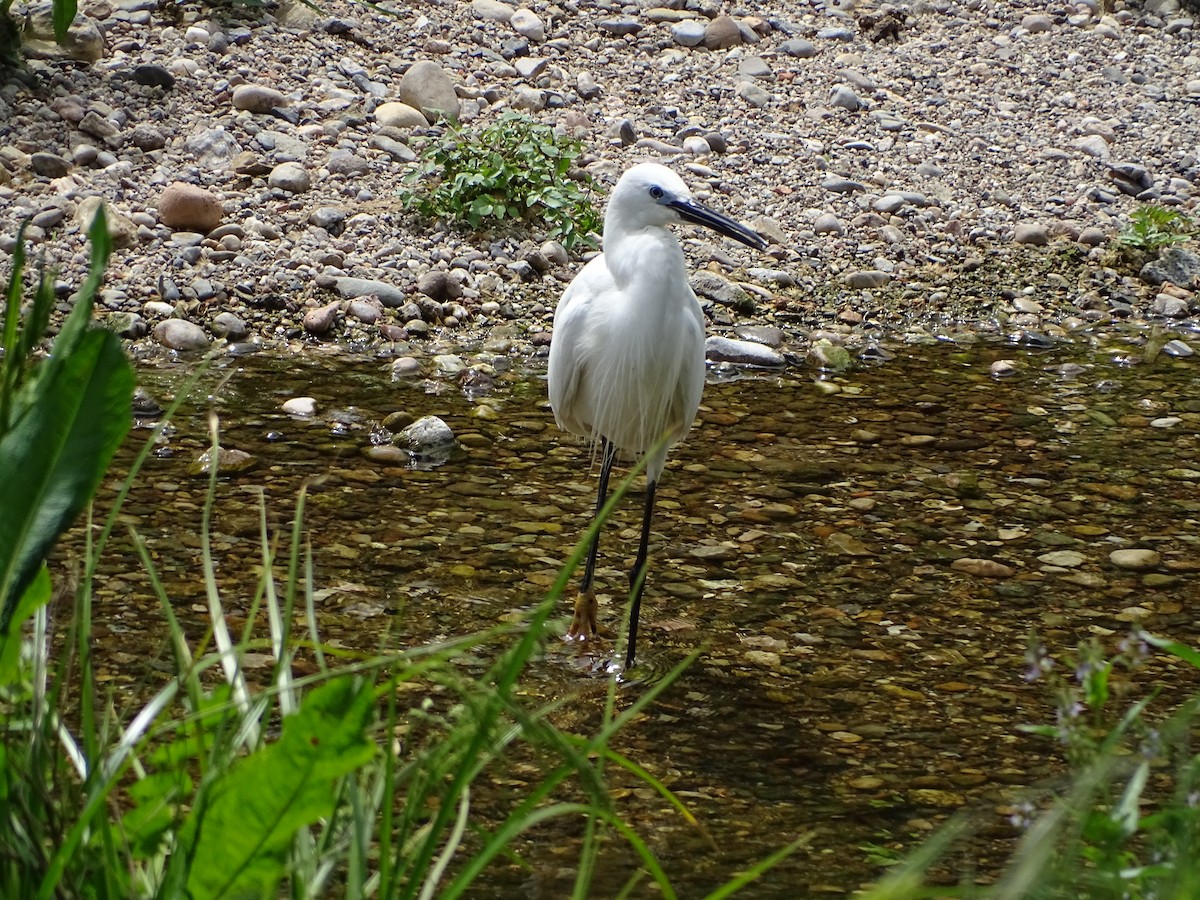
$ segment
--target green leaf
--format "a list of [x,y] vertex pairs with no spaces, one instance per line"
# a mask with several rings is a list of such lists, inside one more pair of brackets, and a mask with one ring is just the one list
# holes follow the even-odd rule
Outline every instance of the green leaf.
[[373,691],[348,675],[326,683],[309,693],[297,714],[284,719],[281,737],[220,775],[185,824],[180,839],[192,854],[187,889],[193,900],[231,896],[270,896],[280,876],[287,852],[298,830],[332,814],[338,791],[337,780],[370,761],[377,747],[364,734],[373,712]]
[[1160,649],[1200,670],[1200,652],[1189,646],[1180,642],[1146,633],[1142,633],[1142,637],[1147,643]]
[[[97,213],[90,230],[92,249],[91,270],[76,303],[55,340],[52,354],[13,397],[6,396],[4,406],[11,411],[6,431],[0,434],[0,519],[0,635],[7,634],[18,602],[56,540],[91,498],[114,453],[130,427],[134,375],[116,336],[107,330],[90,328],[93,301],[103,277],[111,246],[103,209]],[[21,342],[29,340],[30,329],[38,327],[36,321],[27,324]]]
[[52,16],[56,41],[62,43],[70,26],[74,20],[77,13],[77,0],[52,0]]
[[7,632],[0,632],[0,687],[12,684],[18,676],[18,668],[22,639],[21,628],[37,609],[49,602],[51,595],[51,583],[47,568],[43,564],[32,581],[16,604]]
[[62,353],[65,327],[51,359],[44,365],[17,409],[13,429],[0,437],[0,508],[6,511],[0,518],[0,635],[8,630],[18,598],[31,582],[53,544],[91,498],[112,457],[131,425],[130,407],[135,378],[116,335],[100,329],[81,335],[74,347]]

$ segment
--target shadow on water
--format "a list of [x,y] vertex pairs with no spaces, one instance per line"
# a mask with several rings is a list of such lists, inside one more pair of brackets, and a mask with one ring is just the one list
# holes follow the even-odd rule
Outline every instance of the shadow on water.
[[[1116,642],[1135,622],[1186,641],[1200,641],[1194,609],[1200,570],[1200,396],[1196,363],[1162,356],[1151,364],[1128,365],[1137,348],[1114,340],[1037,353],[998,344],[896,347],[896,360],[816,384],[806,371],[711,383],[689,442],[674,450],[661,486],[643,625],[641,677],[657,677],[699,646],[702,656],[616,744],[669,785],[699,817],[711,841],[643,788],[614,774],[619,810],[649,840],[684,896],[694,896],[799,834],[812,832],[812,843],[753,889],[756,897],[846,892],[879,874],[866,846],[910,849],[953,810],[975,810],[982,834],[968,854],[983,878],[995,872],[1014,838],[1007,815],[1020,790],[1060,771],[1054,748],[1015,729],[1054,715],[1043,687],[1022,680],[1027,635],[1034,628],[1054,653],[1094,635]],[[367,650],[446,639],[490,625],[542,599],[588,522],[596,481],[589,451],[555,429],[538,368],[501,374],[492,390],[469,398],[453,380],[392,382],[386,360],[347,356],[322,359],[241,358],[218,361],[206,382],[215,395],[184,410],[128,502],[125,512],[147,538],[177,609],[199,636],[205,627],[198,533],[206,480],[186,472],[207,445],[206,408],[219,412],[224,445],[251,452],[257,466],[222,481],[213,524],[219,579],[244,610],[259,561],[257,491],[264,490],[276,528],[285,524],[300,484],[316,478],[305,516],[314,552],[321,634],[334,645]],[[164,633],[143,572],[123,539],[104,564],[96,614],[109,677],[116,684],[141,681]],[[445,418],[465,452],[430,471],[385,464],[364,456],[374,424],[397,411]],[[573,648],[553,640],[525,684],[532,697],[580,696],[563,712],[565,727],[595,725],[605,685]],[[495,879],[497,895],[562,896],[575,860],[577,834],[562,824],[523,847],[539,870]],[[640,515],[639,496],[630,496],[604,532],[597,585],[612,592],[600,618],[615,630]],[[1193,675],[1165,660],[1145,669],[1138,690],[1162,687],[1168,705],[1196,687]],[[1161,561],[1142,571],[1115,567],[1109,553],[1124,546],[1154,549]],[[170,368],[143,370],[143,384],[164,396],[182,381]],[[305,421],[279,412],[283,399],[314,396],[320,413]],[[495,790],[514,792],[538,774],[515,763]],[[603,863],[615,877],[634,862],[615,849]],[[999,380],[988,370],[1001,357],[1016,360],[1016,374]]]

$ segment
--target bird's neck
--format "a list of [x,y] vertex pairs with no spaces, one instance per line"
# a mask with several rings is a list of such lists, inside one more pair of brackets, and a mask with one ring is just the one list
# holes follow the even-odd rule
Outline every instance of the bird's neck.
[[609,271],[618,289],[647,301],[665,292],[657,290],[658,285],[687,283],[685,260],[677,239],[666,227],[650,226],[636,231],[605,227],[604,236],[604,256]]

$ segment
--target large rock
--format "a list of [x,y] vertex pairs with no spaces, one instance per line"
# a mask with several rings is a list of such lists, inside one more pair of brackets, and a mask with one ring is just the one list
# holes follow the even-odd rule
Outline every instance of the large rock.
[[460,106],[453,82],[444,70],[435,62],[424,60],[413,64],[401,79],[397,88],[400,101],[418,110],[431,119],[441,117],[457,120],[460,114]]
[[198,186],[182,182],[174,182],[165,189],[158,202],[158,213],[160,221],[166,226],[176,230],[186,230],[208,233],[220,223],[223,213],[221,201],[213,194],[207,190]]
[[66,36],[61,44],[55,40],[52,4],[46,3],[36,7],[27,16],[21,41],[24,54],[29,58],[68,59],[89,63],[95,62],[103,57],[105,49],[104,39],[98,27],[84,15],[77,15],[69,27]]
[[1163,251],[1158,258],[1145,264],[1140,272],[1140,278],[1148,283],[1158,285],[1168,282],[1183,287],[1200,287],[1200,256],[1189,250],[1179,247],[1172,247]]

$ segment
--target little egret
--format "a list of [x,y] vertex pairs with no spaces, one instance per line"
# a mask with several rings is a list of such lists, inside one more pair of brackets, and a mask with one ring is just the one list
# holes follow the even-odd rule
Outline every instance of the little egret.
[[[768,244],[760,234],[695,201],[681,177],[662,165],[645,163],[626,170],[609,198],[603,226],[603,251],[579,272],[562,296],[555,313],[548,368],[550,402],[559,427],[599,442],[601,462],[596,510],[598,516],[605,503],[611,467],[619,450],[636,456],[652,452],[646,463],[647,484],[639,547],[629,579],[632,598],[625,668],[633,665],[655,491],[670,446],[687,436],[698,409],[705,379],[704,312],[690,286],[681,245],[667,225],[682,221],[704,226],[760,251]],[[590,546],[569,636],[580,639],[596,633],[597,606],[593,584],[598,546],[598,531]]]

